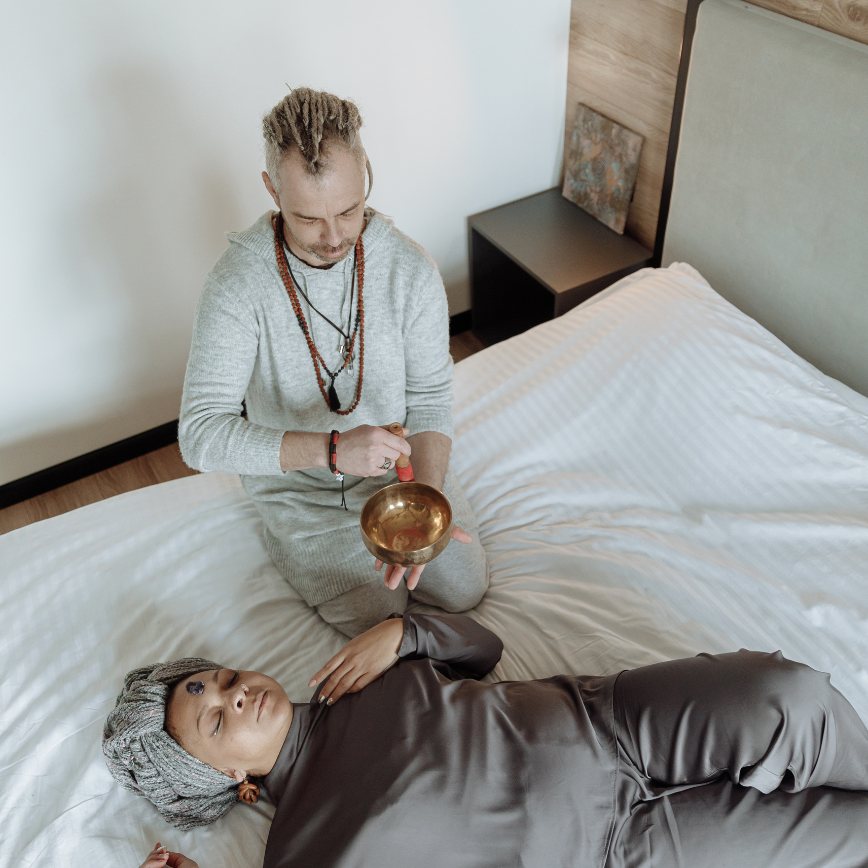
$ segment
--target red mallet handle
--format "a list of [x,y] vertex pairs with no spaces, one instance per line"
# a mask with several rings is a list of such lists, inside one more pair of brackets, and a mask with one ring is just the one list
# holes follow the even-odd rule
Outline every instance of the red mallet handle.
[[399,466],[396,467],[397,475],[400,482],[414,482],[415,480],[414,474],[411,466],[408,463],[408,466],[403,468]]
[[[415,479],[409,457],[402,454],[397,460],[396,465],[397,476],[400,482],[414,482]],[[403,426],[399,423],[392,423],[387,430],[399,437],[403,437]]]

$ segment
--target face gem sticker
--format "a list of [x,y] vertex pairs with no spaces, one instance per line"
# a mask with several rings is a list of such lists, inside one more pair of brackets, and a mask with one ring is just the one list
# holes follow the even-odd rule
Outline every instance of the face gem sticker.
[[201,695],[204,691],[204,682],[200,681],[190,681],[186,683],[186,689],[190,694],[197,695]]

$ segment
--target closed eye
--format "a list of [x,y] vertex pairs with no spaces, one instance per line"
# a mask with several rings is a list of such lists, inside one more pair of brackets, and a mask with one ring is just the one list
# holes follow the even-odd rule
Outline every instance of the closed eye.
[[[214,730],[212,733],[212,737],[216,736],[220,729],[223,719],[223,711],[221,710],[218,716],[218,720]],[[236,670],[227,686],[227,689],[232,687],[235,684],[239,677],[239,672]]]

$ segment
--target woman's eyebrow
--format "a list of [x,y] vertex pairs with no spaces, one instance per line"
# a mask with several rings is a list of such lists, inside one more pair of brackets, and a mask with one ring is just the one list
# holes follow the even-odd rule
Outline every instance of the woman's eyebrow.
[[[197,730],[201,735],[200,724],[201,720],[203,716],[210,706],[203,704],[201,709],[197,716],[196,724]],[[220,670],[214,670],[214,673],[211,680],[217,683]]]

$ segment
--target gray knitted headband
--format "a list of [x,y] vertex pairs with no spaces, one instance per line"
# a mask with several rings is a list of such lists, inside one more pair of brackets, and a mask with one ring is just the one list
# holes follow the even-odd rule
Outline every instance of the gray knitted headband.
[[238,784],[233,779],[195,758],[181,747],[165,730],[166,707],[173,686],[185,678],[202,671],[223,668],[214,662],[201,658],[185,658],[174,662],[160,663],[133,670],[126,675],[123,688],[104,726],[102,746],[109,771],[122,786],[146,797],[155,805],[165,820],[181,830],[212,823],[235,805],[238,799]]

